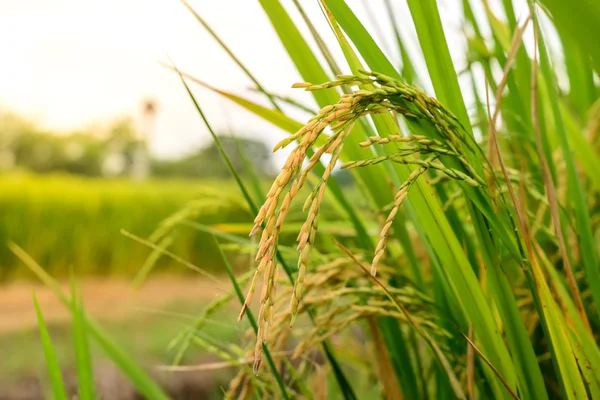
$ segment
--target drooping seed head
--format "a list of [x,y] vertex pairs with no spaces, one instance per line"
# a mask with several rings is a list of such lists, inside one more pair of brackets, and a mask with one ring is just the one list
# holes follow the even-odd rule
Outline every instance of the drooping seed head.
[[312,84],[308,82],[297,82],[299,83],[294,83],[292,86],[292,88],[306,88],[312,86]]

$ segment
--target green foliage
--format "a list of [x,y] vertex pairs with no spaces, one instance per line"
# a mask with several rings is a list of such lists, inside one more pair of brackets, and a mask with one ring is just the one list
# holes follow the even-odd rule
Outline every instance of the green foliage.
[[[132,171],[136,149],[147,144],[137,138],[137,134],[131,120],[127,119],[118,120],[105,129],[91,129],[87,132],[64,133],[46,132],[42,131],[34,125],[13,115],[8,114],[0,116],[0,172],[19,170],[40,174],[63,173],[93,177],[126,177]],[[181,179],[209,178],[220,179],[229,177],[229,170],[221,158],[213,142],[181,158],[170,159],[150,158],[150,174],[158,178]],[[272,153],[263,142],[250,138],[221,135],[223,144],[234,165],[241,175],[255,173],[260,177],[272,177],[274,173]]]
[[[162,178],[196,178],[213,179],[230,178],[229,170],[223,161],[216,146],[212,143],[191,155],[175,160],[154,160],[152,168],[153,175]],[[230,157],[235,168],[243,176],[247,176],[251,172],[255,172],[260,178],[272,177],[275,170],[272,161],[272,153],[263,142],[252,139],[228,136],[221,136],[221,141],[225,150]]]
[[61,172],[86,176],[121,175],[126,174],[132,163],[134,149],[138,144],[134,127],[129,119],[118,120],[106,129],[95,132],[80,132],[57,134],[53,132],[44,132],[32,124],[12,115],[3,115],[0,119],[0,171],[4,170],[19,169],[37,173],[44,173]]
[[[414,60],[406,54],[400,29],[393,27],[404,68],[398,72],[356,15],[351,4],[342,0],[321,0],[321,7],[350,69],[338,67],[316,30],[310,31],[328,63],[322,65],[280,1],[260,2],[293,63],[305,81],[294,86],[309,91],[322,110],[295,133],[276,109],[266,110],[239,96],[208,87],[293,135],[275,148],[298,144],[268,193],[251,232],[262,232],[257,248],[246,243],[257,252],[257,275],[264,275],[254,362],[259,362],[263,343],[272,353],[285,348],[286,340],[278,340],[290,318],[281,291],[291,298],[292,323],[298,315],[308,314],[314,326],[285,330],[297,345],[294,355],[303,355],[331,336],[352,342],[351,326],[363,332],[376,350],[374,355],[358,347],[341,353],[353,361],[341,362],[342,368],[358,369],[380,383],[382,396],[420,398],[594,398],[600,386],[600,351],[595,341],[600,325],[597,313],[598,252],[593,250],[599,232],[597,175],[592,171],[598,157],[598,116],[593,105],[598,99],[596,49],[590,39],[597,7],[586,0],[567,6],[555,1],[542,1],[547,10],[531,2],[531,19],[517,21],[511,0],[503,1],[506,22],[483,3],[491,36],[485,37],[468,0],[463,2],[468,66],[461,72],[470,76],[473,88],[461,87],[448,45],[436,1],[407,1],[429,76],[412,68]],[[387,295],[385,301],[371,290],[371,282],[347,264],[348,254],[325,244],[329,232],[317,225],[324,191],[338,159],[347,168],[357,168],[352,174],[361,196],[342,223],[355,234],[345,235],[352,259],[372,259],[371,273],[380,275],[375,282]],[[298,271],[293,289],[277,278],[279,236],[291,228],[285,218],[297,197],[305,201],[306,222],[299,228]],[[538,14],[549,11],[563,46],[576,46],[565,51],[570,92],[559,91],[553,57],[559,50],[538,25]],[[278,378],[265,371],[258,381],[242,368],[227,395],[248,397],[251,388],[265,396],[276,395]],[[430,307],[408,310],[414,298],[398,299],[410,287],[414,296],[430,298]],[[540,48],[539,56],[524,50],[521,36],[541,32],[533,39]],[[466,89],[476,96],[477,124],[469,119]],[[312,379],[319,373],[302,362],[291,375]],[[432,81],[435,98],[404,82]],[[335,80],[327,75],[327,67],[347,73]],[[345,195],[332,186],[332,194],[343,207]],[[202,18],[195,15],[221,45],[225,46]],[[298,3],[294,3],[305,22],[314,26]],[[374,216],[386,221],[378,228],[369,223]],[[245,305],[249,305],[256,283],[253,279]],[[241,60],[228,50],[238,65],[249,75]],[[503,76],[493,72],[498,63],[504,70]],[[400,353],[407,368],[396,365]],[[422,352],[423,339],[433,352]],[[338,361],[330,362],[330,371],[335,372]],[[385,187],[391,184],[397,191],[395,196]],[[524,30],[527,23],[535,24],[535,30]],[[351,390],[341,392],[345,398],[352,397]],[[187,74],[191,81],[209,86]],[[301,192],[309,181],[309,194]],[[332,157],[321,159],[326,150]]]

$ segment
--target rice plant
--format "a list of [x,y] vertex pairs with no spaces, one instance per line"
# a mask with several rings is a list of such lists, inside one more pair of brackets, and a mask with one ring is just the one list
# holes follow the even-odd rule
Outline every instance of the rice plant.
[[[599,33],[600,4],[582,0],[568,3],[557,1],[502,2],[503,16],[496,15],[486,2],[460,1],[467,55],[460,74],[451,57],[436,0],[407,0],[420,52],[406,52],[409,39],[394,12],[394,2],[384,1],[385,7],[370,10],[379,18],[389,17],[393,30],[384,34],[396,39],[399,69],[386,56],[349,3],[342,0],[319,0],[322,16],[309,16],[297,0],[285,8],[278,0],[260,0],[260,4],[303,80],[292,87],[306,90],[320,109],[308,121],[297,121],[280,110],[307,102],[306,95],[290,102],[268,91],[202,17],[200,8],[185,5],[264,94],[269,107],[211,86],[172,65],[209,130],[211,126],[189,84],[198,82],[291,134],[274,148],[295,146],[263,200],[257,200],[239,177],[237,182],[256,218],[247,231],[259,241],[234,239],[222,230],[213,231],[223,248],[249,252],[256,257],[245,293],[229,268],[241,307],[240,317],[251,320],[248,345],[220,355],[240,367],[226,394],[231,398],[512,398],[527,399],[600,397],[599,303],[600,295],[598,194],[600,165],[598,112],[600,55],[591,37]],[[337,204],[349,234],[341,236],[318,227],[325,197]],[[287,221],[292,204],[304,204],[305,220],[297,229],[296,255],[280,234],[293,222]],[[325,18],[345,59],[336,59],[316,28],[315,18]],[[351,198],[336,182],[338,168],[349,170],[360,195]],[[291,18],[295,12],[310,31],[312,47]],[[425,91],[423,82],[430,82],[434,92]],[[415,68],[419,61],[426,63],[426,71]],[[251,300],[260,291],[258,305]]]
[[[231,226],[188,225],[212,235],[234,290],[208,306],[174,342],[176,365],[192,343],[214,353],[239,372],[224,391],[225,398],[556,399],[600,398],[600,321],[599,218],[600,164],[600,52],[595,40],[599,33],[600,3],[584,0],[501,1],[502,15],[497,15],[486,1],[461,1],[466,63],[458,74],[449,50],[436,0],[407,0],[420,52],[407,52],[410,37],[397,19],[394,2],[385,0],[381,9],[370,9],[375,17],[389,19],[402,67],[395,66],[345,0],[319,0],[322,16],[310,16],[296,0],[286,8],[277,0],[258,0],[304,82],[293,85],[308,92],[291,101],[268,91],[193,7],[185,5],[264,95],[268,107],[248,100],[241,94],[227,93],[169,65],[180,77],[184,88],[227,162],[228,157],[190,85],[194,83],[209,88],[290,134],[275,147],[295,146],[264,198],[256,197],[261,182],[245,180],[231,167],[243,201],[256,218],[246,231],[258,239],[237,237]],[[199,336],[206,318],[217,313],[233,298],[250,324],[245,346],[218,347]],[[149,241],[158,243],[140,276],[147,274],[170,236],[170,231],[195,209],[190,207],[166,220]],[[253,255],[250,271],[237,278],[223,251],[227,250]],[[164,396],[118,351],[114,357],[155,399]],[[315,18],[326,19],[344,58],[336,59],[315,25]],[[307,98],[319,107],[307,121],[298,121],[281,110],[294,106],[307,111]],[[323,222],[323,207],[329,201],[339,212],[334,230]],[[341,188],[337,180],[340,168],[350,171],[357,194]],[[313,48],[292,21],[292,12],[307,26]],[[14,249],[51,286],[56,284],[18,249]],[[89,320],[90,334],[111,349],[112,345]],[[303,204],[302,223],[289,210]],[[297,234],[296,246],[284,235]],[[426,70],[415,67],[423,60]]]

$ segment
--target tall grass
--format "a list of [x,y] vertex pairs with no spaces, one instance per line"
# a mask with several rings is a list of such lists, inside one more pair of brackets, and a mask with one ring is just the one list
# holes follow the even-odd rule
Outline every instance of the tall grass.
[[[584,0],[573,6],[573,18],[581,13],[582,26],[576,25],[559,2],[529,3],[529,15],[516,15],[511,1],[503,2],[504,16],[496,16],[486,3],[462,2],[468,62],[461,71],[474,86],[460,85],[435,0],[407,1],[421,54],[406,54],[406,39],[397,19],[392,19],[403,68],[397,70],[348,4],[342,0],[321,0],[320,5],[345,59],[335,59],[299,2],[286,9],[279,1],[259,1],[304,81],[294,86],[308,90],[322,110],[307,122],[298,123],[279,111],[209,87],[293,135],[275,148],[296,144],[257,215],[251,234],[259,233],[255,271],[242,312],[252,306],[252,297],[262,276],[256,347],[247,353],[241,349],[239,356],[254,355],[255,376],[243,369],[228,391],[229,395],[277,395],[280,377],[260,368],[265,345],[272,352],[295,346],[294,356],[301,357],[324,340],[334,337],[354,343],[354,350],[345,345],[330,363],[333,372],[345,356],[355,361],[341,363],[344,372],[333,375],[342,389],[348,382],[343,376],[361,371],[380,383],[376,392],[387,397],[428,398],[593,398],[600,395],[600,353],[596,341],[599,324],[597,305],[598,259],[597,174],[589,167],[598,163],[597,123],[594,105],[599,97],[596,48],[583,36],[600,7]],[[346,194],[332,189],[333,198],[346,207],[346,225],[356,234],[344,238],[347,251],[325,244],[328,233],[319,230],[320,205],[340,160],[350,170],[367,206],[359,209],[347,201]],[[290,279],[278,278],[281,267],[279,233],[287,226],[286,217],[296,198],[305,207],[306,221],[298,230],[298,256],[283,259],[286,272],[292,261],[298,270]],[[302,393],[295,380],[323,384],[306,357],[289,375],[288,392]],[[289,15],[299,11],[327,62],[323,66]],[[202,18],[198,18],[246,74],[250,72]],[[370,339],[365,347],[353,340],[352,329],[362,330]],[[434,92],[428,94],[410,82],[431,82]],[[562,69],[557,66],[561,44],[568,56]],[[549,39],[555,21],[560,43]],[[376,232],[364,227],[374,220],[381,222]],[[427,71],[413,70],[419,59],[425,62]],[[371,263],[368,275],[356,264]],[[466,104],[464,90],[475,100]],[[467,112],[473,106],[478,111],[473,118]],[[308,195],[299,192],[310,181]],[[566,69],[569,86],[559,85],[564,79]],[[485,12],[476,17],[472,5]],[[526,50],[523,40],[535,44]],[[347,399],[353,391],[341,390]],[[296,319],[305,321],[290,328]]]
[[[594,17],[600,15],[600,4],[585,0],[564,3],[548,0],[521,4],[528,14],[516,15],[513,1],[502,1],[503,16],[495,15],[486,2],[462,1],[467,65],[454,65],[436,0],[407,0],[420,53],[405,53],[409,36],[399,20],[391,18],[403,68],[396,68],[345,0],[320,0],[323,16],[308,16],[297,1],[285,8],[278,0],[260,0],[260,4],[303,80],[293,86],[306,90],[320,109],[309,121],[297,121],[278,110],[279,99],[264,93],[272,107],[253,103],[241,95],[224,92],[176,70],[208,129],[211,123],[187,82],[199,82],[291,134],[276,147],[296,146],[259,206],[246,181],[236,180],[255,216],[254,227],[246,230],[258,240],[233,237],[224,229],[210,229],[222,244],[256,255],[240,316],[254,321],[247,347],[220,349],[215,352],[240,370],[226,391],[229,398],[496,398],[501,399],[600,398],[599,297],[598,207],[599,119],[598,48],[591,39],[600,33]],[[336,185],[334,172],[340,166],[350,170],[361,199],[357,201]],[[315,27],[316,18],[325,18],[344,57],[336,60]],[[320,224],[323,199],[330,198],[341,212],[334,228]],[[197,17],[248,76],[249,71],[197,10]],[[292,21],[291,14],[296,12],[309,27],[315,50]],[[293,224],[286,218],[294,204],[304,204],[303,224]],[[189,329],[173,343],[184,350],[202,324]],[[279,238],[291,231],[299,235],[297,250]],[[199,316],[215,313],[223,303],[221,299]],[[458,68],[472,85],[459,85]],[[240,284],[227,268],[241,302]],[[419,83],[430,82],[434,91],[426,92]],[[258,304],[252,301],[254,292],[260,292]],[[427,70],[414,69],[423,60]],[[251,76],[261,92],[265,87]],[[565,59],[556,56],[564,48]],[[320,63],[316,50],[325,57]]]

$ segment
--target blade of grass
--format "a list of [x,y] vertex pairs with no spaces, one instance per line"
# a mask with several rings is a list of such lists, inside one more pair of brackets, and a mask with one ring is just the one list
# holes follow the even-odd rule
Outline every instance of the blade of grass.
[[[373,341],[373,345],[378,366],[378,376],[382,383],[382,384],[386,398],[392,400],[403,400],[403,393],[407,393],[406,391],[402,391],[398,384],[397,378],[394,374],[394,367],[390,359],[392,354],[388,354],[388,347],[385,342],[379,327],[374,318],[368,318],[367,322],[371,335]],[[412,379],[414,379],[413,385],[416,385],[416,379],[413,375]],[[413,392],[418,394],[418,389],[414,388]],[[408,360],[409,358],[404,359]]]
[[378,321],[378,326],[387,346],[390,360],[398,381],[399,380],[403,395],[409,398],[419,398],[420,396],[416,375],[419,371],[412,362],[408,362],[411,358],[410,350],[412,345],[407,336],[399,327],[397,322],[392,318],[383,318]]
[[[285,10],[278,0],[261,0],[259,1],[274,27],[289,55],[305,80],[315,82],[325,82],[329,78],[313,54],[309,47]],[[312,92],[320,107],[335,102],[336,97],[333,91],[322,91],[318,92]]]
[[60,366],[58,363],[52,342],[49,334],[41,311],[35,293],[32,293],[33,300],[38,322],[39,329],[48,372],[53,395],[53,398],[57,400],[67,400],[68,398],[64,386]]
[[457,77],[447,44],[436,2],[435,0],[408,0],[408,3],[428,69],[438,100],[449,108],[457,117],[467,131],[472,135],[472,130],[461,91],[459,86]]
[[[477,45],[485,46],[484,52],[478,60],[485,71],[485,77],[493,94],[498,92],[492,71],[494,60],[501,65],[506,65],[507,56],[511,49],[510,31],[507,25],[493,15],[487,3],[483,3],[495,46],[494,51],[487,50],[486,40],[481,33],[481,29],[474,15],[468,0],[463,0],[463,6],[465,17],[471,24],[475,32],[475,39],[468,39],[473,52],[478,53]],[[534,141],[531,134],[533,130],[529,116],[529,111],[523,103],[523,95],[513,76],[509,74],[507,78],[507,86],[508,90],[503,101],[503,119],[509,132],[522,140],[518,147],[513,148],[526,156],[529,165],[534,166],[532,158],[535,154]],[[522,67],[518,59],[517,66],[520,74],[529,73],[527,67]],[[545,127],[543,123],[543,110],[540,110],[541,123],[540,128],[545,138]],[[544,139],[544,147],[547,157],[551,154],[550,148],[546,146],[546,142]],[[550,165],[552,176],[556,176],[553,165]],[[482,133],[486,136],[487,128]],[[474,72],[471,65],[471,75]],[[522,53],[518,50],[518,56]],[[485,114],[485,108],[483,108],[483,114]],[[515,26],[514,31],[519,28]]]
[[462,335],[470,346],[478,355],[489,367],[507,389],[513,398],[513,399],[518,400],[519,398],[500,373],[491,363],[468,336],[461,332]]
[[364,9],[367,19],[372,26],[372,30],[377,37],[379,42],[381,43],[380,47],[386,50],[388,53],[391,52],[391,48],[387,40],[387,36],[382,30],[377,17],[374,12],[373,7],[369,7],[369,3],[371,3],[367,0],[363,0],[362,8]]
[[[530,19],[529,17],[521,26],[516,28],[509,48],[509,51],[506,62],[504,66],[502,78],[497,86],[495,100],[496,106],[493,113],[489,118],[490,122],[488,126],[488,134],[487,132],[488,139],[496,130],[496,126],[500,113],[501,109],[500,105],[502,101],[503,92],[510,78],[510,72],[521,44],[523,36]],[[488,157],[493,160],[495,137],[488,140]]]
[[196,11],[191,7],[187,1],[181,0],[183,4],[198,21],[215,40],[234,62],[252,81],[261,92],[266,95],[273,106],[277,111],[281,111],[274,97],[269,93],[268,93],[257,79],[235,54],[224,42],[220,37]]
[[167,256],[188,268],[204,276],[209,279],[215,283],[220,283],[220,280],[214,275],[210,273],[205,270],[198,267],[192,263],[178,256],[170,251],[155,244],[149,241],[139,237],[123,229],[119,232],[124,236],[127,237],[154,250],[162,254]]
[[257,174],[254,167],[251,162],[246,153],[246,150],[242,144],[241,140],[237,137],[231,129],[229,129],[229,136],[234,142],[236,146],[236,150],[242,162],[244,170],[249,181],[255,200],[260,199],[263,195],[263,189],[261,188],[261,184],[260,179]]
[[581,318],[584,323],[591,332],[591,328],[588,320],[574,274],[570,259],[567,253],[559,212],[558,201],[556,191],[550,173],[547,160],[543,151],[541,132],[539,128],[538,117],[537,60],[536,60],[538,32],[535,28],[534,31],[535,36],[534,43],[534,53],[532,65],[531,90],[531,97],[532,117],[537,146],[542,172],[543,179],[546,190],[552,220],[559,246],[564,268],[568,281],[571,292]]
[[588,54],[592,58],[596,72],[600,72],[600,46],[598,46],[596,39],[600,32],[598,22],[600,19],[600,3],[594,0],[582,0],[574,2],[566,2],[559,0],[541,0],[541,2],[551,14],[554,24],[558,27],[559,31],[565,32],[584,54]]
[[372,37],[345,2],[342,0],[325,0],[324,2],[337,22],[348,36],[350,40],[356,47],[368,66],[375,71],[380,72],[397,79],[401,79],[401,76],[374,41]]
[[288,117],[280,111],[268,108],[236,95],[216,88],[186,72],[181,71],[170,65],[159,63],[167,68],[172,70],[189,80],[222,96],[234,102],[249,111],[287,132],[294,133],[300,129],[303,125],[303,124]]
[[[305,113],[308,115],[312,116],[318,113],[318,110],[314,108],[311,104],[310,106],[303,103],[296,99],[289,96],[271,92],[271,96],[277,100],[292,107]],[[254,88],[249,89],[254,92],[258,89]]]
[[[158,241],[155,245],[156,246],[148,256],[145,261],[139,269],[136,275],[133,280],[132,285],[134,289],[139,289],[145,281],[161,256],[166,249],[173,244],[175,235],[174,234],[164,237]],[[152,241],[148,241],[148,243],[153,243]]]
[[190,89],[183,75],[171,61],[171,66],[179,76],[184,87],[190,98],[212,137],[223,160],[232,174],[244,198],[248,204],[254,204],[250,195],[233,165],[230,159],[226,153],[218,137],[212,128]]
[[[469,347],[467,350],[466,370],[467,380],[467,391],[471,400],[475,400],[475,394],[474,371],[474,355],[473,348]],[[469,330],[469,339],[473,340],[474,333],[472,325],[470,325]]]
[[228,233],[207,225],[202,224],[192,221],[185,220],[181,222],[181,225],[188,226],[192,228],[203,232],[207,232],[212,234],[217,237],[222,238],[236,244],[245,245],[251,245],[251,240],[246,237],[241,237]]
[[[594,304],[600,304],[600,266],[595,247],[595,242],[593,233],[584,190],[575,165],[571,148],[558,101],[559,95],[556,86],[556,82],[548,56],[543,35],[539,35],[539,64],[543,78],[549,91],[549,98],[555,122],[557,136],[566,166],[569,192],[568,200],[574,212],[584,267],[590,287]],[[539,22],[534,11],[534,28],[539,31]]]
[[329,67],[335,76],[342,73],[342,72],[328,48],[311,21],[301,5],[300,0],[293,0],[293,2],[304,21],[308,27],[313,37],[314,38],[321,53],[324,56]]
[[536,251],[542,262],[543,266],[549,275],[553,290],[556,294],[559,301],[566,311],[568,315],[572,316],[572,323],[571,342],[576,344],[577,348],[577,352],[576,356],[580,366],[580,369],[585,376],[587,385],[593,398],[599,398],[595,394],[600,388],[600,350],[597,345],[593,335],[589,332],[581,319],[577,318],[578,314],[575,305],[555,268],[538,245]]
[[73,324],[73,332],[76,355],[76,363],[79,388],[78,397],[82,400],[91,400],[96,399],[92,361],[89,349],[88,336],[87,328],[83,313],[83,304],[81,296],[77,293],[74,279],[72,275],[71,282],[71,309]]
[[407,82],[412,83],[417,83],[417,74],[411,59],[408,55],[408,53],[400,32],[398,25],[396,16],[395,16],[391,0],[385,0],[385,5],[389,19],[393,29],[399,53],[401,57],[402,63],[402,76]]
[[563,100],[560,104],[561,114],[563,115],[566,131],[569,137],[569,143],[573,150],[573,156],[577,159],[578,164],[585,173],[594,190],[600,191],[600,174],[596,173],[600,170],[600,155],[594,151],[594,147],[583,134],[584,128],[579,125]]
[[562,48],[564,52],[564,61],[566,66],[570,89],[569,94],[570,102],[577,111],[578,115],[581,120],[585,120],[587,116],[588,111],[597,97],[596,88],[593,77],[594,75],[591,59],[581,50],[578,44],[570,37],[568,33],[559,31],[560,38],[562,42]]
[[[484,3],[487,18],[491,28],[496,47],[493,54],[496,60],[502,65],[506,65],[510,56],[516,64],[511,71],[514,72],[506,76],[508,92],[503,100],[503,118],[509,131],[520,137],[525,145],[530,144],[522,149],[522,153],[528,160],[528,164],[532,166],[536,165],[531,157],[535,156],[535,143],[532,135],[533,129],[531,123],[529,102],[528,95],[530,75],[530,64],[526,54],[522,47],[514,49],[510,39],[511,28],[514,38],[520,29],[515,23],[509,26],[504,22],[494,15],[488,4]],[[491,58],[486,64],[486,77],[493,91],[497,94],[498,90],[491,84],[494,80],[491,70]],[[550,149],[544,140],[544,149],[547,159],[550,155]],[[544,124],[540,124],[541,131],[545,132]],[[509,54],[514,50],[514,55]],[[541,114],[544,109],[540,109]],[[551,171],[555,174],[551,166]]]
[[[512,73],[515,78],[516,86],[520,91],[522,104],[526,111],[531,109],[531,99],[527,96],[523,96],[531,86],[531,61],[524,46],[520,46],[517,52],[515,59],[516,61]],[[504,9],[508,22],[508,27],[512,32],[519,26],[516,18],[512,0],[503,0]],[[526,113],[524,117],[527,121],[527,126],[531,126],[531,116]]]

